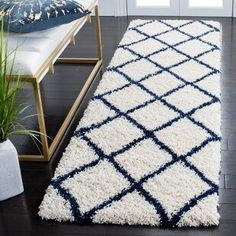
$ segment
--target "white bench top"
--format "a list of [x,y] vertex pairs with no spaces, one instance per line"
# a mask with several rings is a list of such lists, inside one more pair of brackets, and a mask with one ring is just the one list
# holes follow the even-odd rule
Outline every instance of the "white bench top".
[[[84,17],[79,19],[68,24],[61,25],[57,27],[51,28],[46,30],[29,33],[24,34],[10,33],[8,40],[9,40],[8,47],[10,51],[16,49],[16,56],[14,64],[13,74],[19,74],[22,76],[34,76],[47,60],[50,56],[55,50],[65,37],[79,21],[85,23],[87,19]],[[77,0],[77,1],[86,3],[88,7],[95,3],[95,0]],[[82,23],[81,27],[84,25]],[[65,47],[68,45],[66,43]],[[64,47],[62,51],[65,49]]]

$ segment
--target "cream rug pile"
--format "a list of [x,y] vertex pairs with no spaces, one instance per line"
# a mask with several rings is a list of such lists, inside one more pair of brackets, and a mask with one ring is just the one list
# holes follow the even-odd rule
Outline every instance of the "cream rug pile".
[[97,89],[93,98],[89,104],[57,168],[53,179],[40,206],[39,215],[44,219],[52,219],[58,221],[68,221],[82,223],[90,222],[99,223],[151,225],[164,227],[203,226],[215,225],[219,224],[218,203],[218,193],[220,162],[220,57],[220,27],[218,23],[213,21],[165,20],[136,20],[131,23]]

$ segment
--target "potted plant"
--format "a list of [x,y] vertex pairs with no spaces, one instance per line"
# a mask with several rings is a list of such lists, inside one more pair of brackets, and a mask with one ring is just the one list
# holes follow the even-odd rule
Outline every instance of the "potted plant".
[[23,192],[23,186],[20,169],[17,151],[12,143],[9,139],[10,135],[21,134],[27,134],[37,139],[37,132],[31,130],[27,130],[20,124],[19,120],[28,106],[24,104],[19,102],[17,95],[21,89],[19,81],[21,77],[13,78],[12,72],[14,66],[15,50],[10,52],[7,45],[8,37],[6,32],[4,34],[3,21],[1,25],[0,40],[0,109],[0,201],[4,200],[17,195]]

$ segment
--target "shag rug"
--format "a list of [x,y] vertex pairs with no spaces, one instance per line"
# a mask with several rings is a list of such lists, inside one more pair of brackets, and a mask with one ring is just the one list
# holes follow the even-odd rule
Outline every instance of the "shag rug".
[[113,58],[83,116],[57,168],[40,206],[39,215],[44,219],[82,223],[103,223],[158,226],[162,227],[207,226],[219,224],[218,202],[218,193],[220,162],[220,46],[221,41],[220,26],[217,22],[210,21],[168,20],[134,20],[130,25],[115,53]]

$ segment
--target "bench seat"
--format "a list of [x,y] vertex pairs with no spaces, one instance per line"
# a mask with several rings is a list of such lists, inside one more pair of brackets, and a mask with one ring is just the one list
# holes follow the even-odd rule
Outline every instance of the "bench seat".
[[[8,46],[10,51],[16,50],[16,58],[15,58],[13,74],[19,74],[22,76],[34,76],[49,58],[58,46],[63,40],[66,35],[73,29],[78,22],[81,22],[80,27],[76,29],[75,35],[82,27],[88,18],[84,17],[79,19],[68,24],[60,25],[60,26],[41,31],[32,32],[32,33],[19,34],[11,32],[8,37],[9,42]],[[87,6],[89,10],[96,1],[92,0],[76,0],[79,2],[86,3],[86,7]],[[60,51],[62,52],[70,42],[66,42],[63,46],[65,47]],[[57,58],[53,58],[54,60]]]

